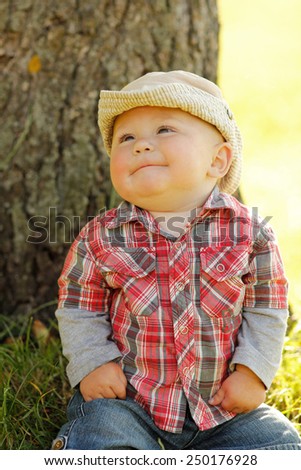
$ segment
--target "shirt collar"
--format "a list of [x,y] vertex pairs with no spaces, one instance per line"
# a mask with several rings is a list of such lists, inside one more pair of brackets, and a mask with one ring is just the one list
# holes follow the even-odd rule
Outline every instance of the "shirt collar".
[[[122,201],[118,207],[107,212],[101,217],[101,222],[109,229],[114,229],[124,224],[131,222],[139,221],[151,231],[156,231],[157,229],[155,221],[149,212],[134,205],[126,201]],[[197,215],[197,218],[201,217],[210,210],[229,209],[236,212],[238,202],[234,197],[228,194],[220,192],[218,186],[215,187],[209,196],[201,210]]]
[[134,205],[126,201],[122,201],[118,207],[107,212],[103,216],[101,220],[104,225],[109,229],[114,229],[122,225],[126,224],[130,222],[140,221],[151,231],[156,231],[156,225],[154,220],[149,212]]
[[229,194],[220,192],[220,191],[217,185],[215,187],[212,192],[209,196],[203,207],[203,210],[226,209],[230,209],[236,212],[238,207],[238,200]]

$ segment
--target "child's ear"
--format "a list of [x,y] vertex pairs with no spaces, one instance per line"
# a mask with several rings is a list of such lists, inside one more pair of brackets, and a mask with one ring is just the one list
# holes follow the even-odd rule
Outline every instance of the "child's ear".
[[230,167],[232,160],[232,149],[231,144],[227,142],[224,142],[217,147],[210,167],[208,171],[208,176],[215,178],[221,178],[226,175]]

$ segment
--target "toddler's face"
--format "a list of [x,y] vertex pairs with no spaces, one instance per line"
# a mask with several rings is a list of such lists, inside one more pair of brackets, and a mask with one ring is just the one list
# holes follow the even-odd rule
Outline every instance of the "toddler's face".
[[122,198],[138,206],[151,211],[175,211],[188,210],[203,204],[215,185],[216,180],[211,173],[212,162],[216,153],[217,147],[223,142],[223,138],[215,127],[190,114],[178,109],[155,107],[139,107],[126,112],[117,117],[114,126],[111,155],[111,176],[114,187]]

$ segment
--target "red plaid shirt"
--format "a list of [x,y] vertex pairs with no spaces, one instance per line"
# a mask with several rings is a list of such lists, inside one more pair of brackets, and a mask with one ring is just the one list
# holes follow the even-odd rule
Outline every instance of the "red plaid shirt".
[[158,427],[170,432],[181,432],[188,402],[192,416],[200,429],[208,429],[235,416],[221,408],[208,405],[208,400],[218,389],[229,373],[229,364],[235,350],[244,307],[275,308],[287,308],[287,286],[279,253],[271,228],[234,198],[215,189],[200,212],[186,228],[185,233],[176,240],[162,233],[152,216],[146,211],[124,202],[117,208],[98,216],[85,226],[70,250],[60,279],[59,308],[75,308],[90,312],[109,312],[115,341],[121,353],[123,368],[128,380],[128,392],[152,417]]

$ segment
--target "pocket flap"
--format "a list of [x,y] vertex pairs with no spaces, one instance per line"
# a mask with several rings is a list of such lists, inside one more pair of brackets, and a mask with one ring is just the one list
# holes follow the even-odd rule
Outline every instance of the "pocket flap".
[[249,271],[249,255],[250,249],[249,245],[235,245],[237,246],[215,247],[206,247],[201,249],[200,254],[202,271],[204,271],[209,275],[218,281],[222,281],[228,278],[237,276],[240,277]]
[[136,277],[142,277],[155,270],[156,266],[156,252],[155,247],[147,248],[110,247],[97,260],[100,270],[104,272],[115,272]]

